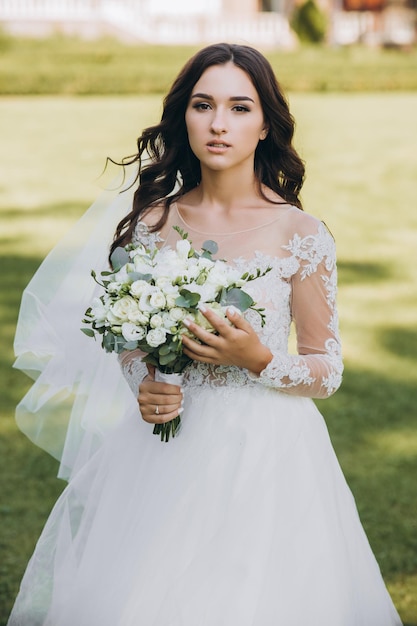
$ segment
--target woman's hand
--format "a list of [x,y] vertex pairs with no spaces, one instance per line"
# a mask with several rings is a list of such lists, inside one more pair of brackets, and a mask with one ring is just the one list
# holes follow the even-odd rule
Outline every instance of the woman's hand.
[[272,354],[268,348],[262,344],[253,328],[234,307],[228,307],[227,312],[227,317],[232,326],[207,307],[200,307],[201,312],[215,329],[218,334],[208,332],[195,323],[185,319],[183,324],[202,342],[201,344],[185,335],[182,339],[185,354],[194,360],[219,365],[233,365],[247,369],[252,372],[258,374],[265,368],[272,358]]
[[148,366],[148,374],[139,386],[138,402],[142,417],[146,422],[156,424],[162,424],[171,420],[178,416],[183,411],[182,406],[183,394],[179,386],[161,382],[155,382],[155,367]]

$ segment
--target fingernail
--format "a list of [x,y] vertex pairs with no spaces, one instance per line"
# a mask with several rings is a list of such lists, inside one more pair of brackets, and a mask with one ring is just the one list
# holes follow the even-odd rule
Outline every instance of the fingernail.
[[241,313],[239,309],[233,305],[231,305],[227,307],[228,312],[233,316],[237,315],[241,315]]
[[207,307],[202,303],[198,303],[197,306],[198,309],[203,313],[207,311]]
[[179,416],[184,410],[184,408],[182,407],[180,407],[177,412]]
[[191,322],[191,320],[187,318],[184,318],[183,320],[183,324],[188,328]]

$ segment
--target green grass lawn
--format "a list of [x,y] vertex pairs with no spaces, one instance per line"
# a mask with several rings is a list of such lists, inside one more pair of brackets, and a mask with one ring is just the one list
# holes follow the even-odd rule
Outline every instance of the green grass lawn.
[[[417,170],[414,129],[417,94],[369,94],[292,94],[290,98],[297,125],[296,145],[307,162],[307,180],[303,196],[305,209],[323,219],[334,234],[338,248],[340,278],[339,305],[346,366],[344,385],[333,398],[318,403],[324,413],[338,457],[354,494],[367,533],[391,593],[406,625],[417,626],[417,508],[416,487],[417,465],[417,276],[415,269],[417,242],[417,213],[415,209]],[[0,626],[4,624],[24,569],[46,517],[64,483],[56,479],[56,463],[18,432],[14,420],[14,407],[29,385],[28,379],[10,368],[13,361],[12,341],[21,292],[46,253],[92,201],[105,183],[100,177],[107,155],[117,159],[134,151],[136,138],[144,126],[155,121],[160,111],[160,96],[75,98],[69,97],[20,98],[12,97],[0,99],[1,166],[0,171],[1,309],[0,340],[0,457],[1,485]]]
[[[165,93],[175,75],[197,47],[177,46],[125,45],[111,38],[89,41],[59,36],[44,39],[12,38],[0,34],[0,94],[18,95],[37,94],[76,94],[91,95]],[[332,91],[417,90],[417,48],[406,50],[387,50],[362,46],[342,47],[316,46],[301,46],[291,51],[275,50],[265,50],[283,86],[290,91],[312,91],[327,92]]]

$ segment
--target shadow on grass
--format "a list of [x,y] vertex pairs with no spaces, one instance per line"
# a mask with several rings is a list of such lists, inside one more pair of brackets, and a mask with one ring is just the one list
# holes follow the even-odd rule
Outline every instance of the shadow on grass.
[[[417,473],[417,445],[406,447],[411,433],[415,433],[417,415],[416,386],[414,381],[409,382],[386,378],[367,371],[354,370],[347,368],[342,386],[334,397],[317,403],[325,416],[334,447],[348,482],[355,496],[362,521],[383,573],[388,578],[399,573],[410,575],[417,572],[417,501],[415,497],[415,477]],[[406,443],[401,447],[394,445],[397,440]],[[379,444],[382,436],[385,446]]]
[[[409,359],[415,362],[415,371],[417,371],[417,331],[415,327],[411,328],[404,326],[393,326],[389,327],[378,328],[377,335],[379,342],[383,347],[394,355]],[[416,408],[417,406],[417,390],[416,392]],[[416,409],[416,416],[417,414],[417,407]]]
[[354,261],[338,260],[338,270],[339,280],[341,285],[347,285],[383,281],[392,278],[392,266],[383,263]]
[[68,201],[30,208],[14,207],[7,209],[0,209],[0,219],[13,222],[14,221],[21,225],[27,219],[46,219],[50,218],[54,220],[62,218],[79,218],[88,208],[85,202],[72,201]]

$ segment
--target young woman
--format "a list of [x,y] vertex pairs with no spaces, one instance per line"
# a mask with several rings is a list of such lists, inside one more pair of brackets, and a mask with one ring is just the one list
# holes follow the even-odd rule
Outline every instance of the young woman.
[[[183,387],[155,381],[155,370],[142,364],[140,352],[124,352],[118,360],[133,393],[127,402],[116,373],[96,350],[92,359],[81,342],[65,361],[66,371],[74,361],[73,416],[63,454],[65,467],[75,464],[69,484],[50,516],[23,580],[8,626],[301,626],[397,626],[401,624],[360,523],[354,501],[337,462],[323,420],[311,398],[329,397],[341,385],[342,365],[336,309],[336,270],[334,241],[322,223],[302,210],[299,196],[305,169],[292,144],[294,123],[268,61],[258,52],[246,46],[219,44],[202,49],[185,66],[166,97],[161,123],[144,131],[138,142],[139,181],[130,212],[119,222],[112,246],[141,241],[152,247],[173,246],[179,237],[174,225],[187,232],[196,249],[208,238],[219,243],[219,256],[242,270],[272,269],[246,287],[257,303],[265,307],[266,323],[263,328],[255,311],[242,315],[230,309],[224,321],[203,306],[201,312],[217,331],[215,335],[188,321],[189,336],[184,336],[184,350],[192,360],[185,373]],[[152,435],[152,424],[170,421],[183,408],[181,434],[165,444]],[[118,423],[96,444],[97,433],[102,435],[110,411],[119,415]],[[298,354],[288,354],[290,323],[295,322]],[[63,389],[53,374],[41,384]]]

